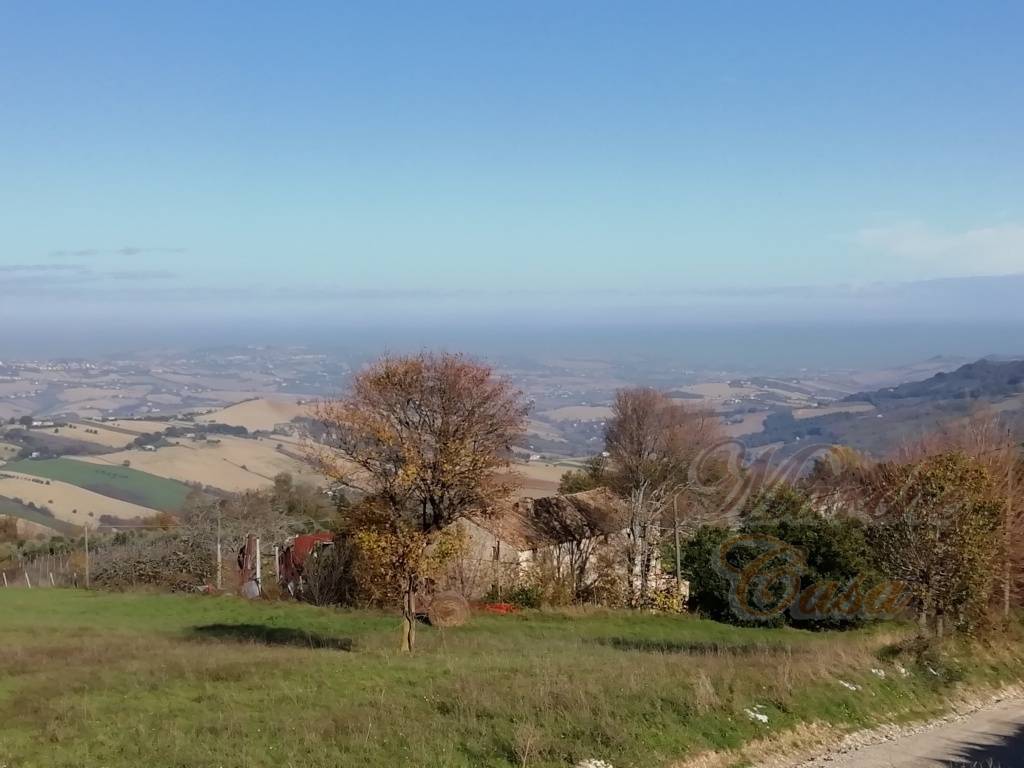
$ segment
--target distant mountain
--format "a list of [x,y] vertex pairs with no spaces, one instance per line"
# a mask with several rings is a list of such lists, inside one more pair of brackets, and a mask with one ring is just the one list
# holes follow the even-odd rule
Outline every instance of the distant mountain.
[[1002,362],[994,359],[983,359],[976,362],[964,365],[954,371],[939,373],[922,381],[905,383],[898,386],[850,395],[844,400],[852,402],[868,402],[880,407],[896,400],[918,399],[937,400],[951,400],[1006,397],[1024,392],[1024,360]]
[[1024,360],[1004,361],[984,359],[922,380],[847,396],[844,401],[850,403],[850,411],[834,409],[821,415],[801,418],[801,414],[790,409],[780,409],[766,417],[761,432],[743,436],[743,441],[751,448],[775,446],[779,449],[774,460],[778,461],[809,444],[837,444],[848,445],[880,458],[891,454],[894,449],[956,420],[968,416],[978,404],[992,406],[1006,428],[1024,437]]

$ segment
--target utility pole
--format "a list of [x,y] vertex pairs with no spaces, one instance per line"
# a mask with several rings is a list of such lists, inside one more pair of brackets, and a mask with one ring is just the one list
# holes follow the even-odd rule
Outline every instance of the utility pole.
[[87,523],[84,528],[84,538],[85,560],[85,588],[90,589],[90,563],[89,540],[89,529]]

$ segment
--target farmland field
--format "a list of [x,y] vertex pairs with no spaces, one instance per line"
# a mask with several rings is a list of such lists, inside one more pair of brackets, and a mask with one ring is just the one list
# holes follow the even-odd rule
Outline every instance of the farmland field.
[[104,514],[123,519],[131,519],[137,517],[150,517],[156,514],[156,510],[91,491],[73,484],[47,479],[45,485],[40,478],[29,475],[9,477],[9,467],[0,468],[0,495],[10,498],[15,498],[49,508],[56,519],[70,524],[79,525],[98,522]]
[[467,626],[443,631],[421,626],[416,655],[397,654],[398,618],[382,612],[320,609],[296,604],[242,601],[236,598],[9,589],[0,592],[0,763],[25,768],[96,766],[275,766],[392,768],[396,766],[564,768],[591,757],[618,767],[664,768],[706,750],[739,750],[749,741],[776,736],[812,720],[820,737],[871,724],[882,718],[907,719],[935,714],[959,685],[996,685],[1019,677],[1022,663],[1004,641],[974,655],[948,655],[925,666],[887,655],[886,649],[908,632],[899,626],[844,633],[809,633],[788,629],[740,629],[693,618],[610,611],[526,612],[509,616],[475,614]]
[[73,526],[49,516],[39,510],[31,508],[10,498],[0,496],[0,515],[18,518],[50,528],[61,533],[69,533],[75,530]]
[[124,451],[82,459],[91,463],[118,466],[126,459],[136,468],[151,474],[183,482],[196,482],[228,491],[240,491],[272,485],[274,476],[283,472],[291,473],[295,478],[321,484],[324,479],[311,471],[308,465],[276,449],[278,441],[274,438],[260,439],[219,436],[216,443],[195,442],[185,439],[172,446],[164,447],[152,452]]
[[26,460],[10,463],[2,467],[3,471],[32,475],[68,483],[102,495],[161,511],[176,511],[181,508],[190,490],[187,486],[179,482],[129,468],[91,463],[65,458],[40,460]]
[[241,402],[196,418],[197,423],[206,423],[215,422],[244,427],[251,431],[261,430],[270,431],[276,424],[289,422],[294,418],[310,415],[310,406],[298,404],[288,400],[261,398]]
[[594,406],[583,405],[579,406],[565,406],[544,412],[541,415],[555,421],[568,421],[605,420],[611,418],[613,412],[611,408],[607,406]]

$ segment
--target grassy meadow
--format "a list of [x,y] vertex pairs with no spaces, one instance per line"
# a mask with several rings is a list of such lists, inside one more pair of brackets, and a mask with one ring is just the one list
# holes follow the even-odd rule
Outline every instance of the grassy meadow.
[[34,460],[30,459],[9,463],[0,470],[30,475],[67,483],[109,497],[152,509],[171,512],[180,510],[190,490],[187,486],[180,482],[126,467],[92,463],[66,458]]
[[933,670],[890,656],[887,649],[907,635],[904,627],[884,627],[842,634],[776,629],[742,629],[693,618],[606,611],[528,612],[510,616],[475,614],[468,626],[443,631],[422,626],[415,656],[397,654],[398,619],[382,612],[332,610],[275,602],[246,603],[236,598],[12,589],[0,593],[0,766],[68,766],[388,766],[570,766],[584,758],[600,758],[615,766],[667,766],[708,749],[727,750],[814,721],[845,730],[887,719],[922,717],[941,709],[946,696],[967,682],[994,686],[1017,678],[1024,667],[1015,646],[1002,642],[930,663]]

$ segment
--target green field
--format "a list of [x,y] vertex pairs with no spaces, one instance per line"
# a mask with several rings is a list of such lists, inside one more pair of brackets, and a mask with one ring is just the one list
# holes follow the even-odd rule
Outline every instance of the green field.
[[130,468],[90,463],[67,458],[24,460],[10,463],[0,468],[0,472],[5,471],[18,472],[68,483],[107,496],[158,510],[173,512],[180,510],[190,491],[189,487],[179,482]]
[[[617,768],[659,768],[708,749],[737,750],[750,741],[782,733],[807,720],[825,724],[827,734],[891,719],[923,717],[939,711],[951,691],[967,682],[995,685],[1020,676],[1019,650],[1002,637],[978,652],[965,650],[919,665],[886,652],[907,630],[896,626],[843,634],[735,628],[691,618],[623,612],[531,612],[510,616],[475,615],[466,627],[443,631],[422,627],[415,656],[397,654],[398,619],[370,611],[337,611],[283,603],[247,603],[235,598],[13,589],[0,592],[0,764],[25,768],[85,766],[301,767],[500,766],[564,767],[586,758],[604,759]],[[768,716],[767,725],[751,717],[747,710]]]
[[0,496],[0,515],[4,515],[19,518],[48,527],[63,534],[72,534],[78,529],[73,525],[56,519],[28,506],[8,498]]

